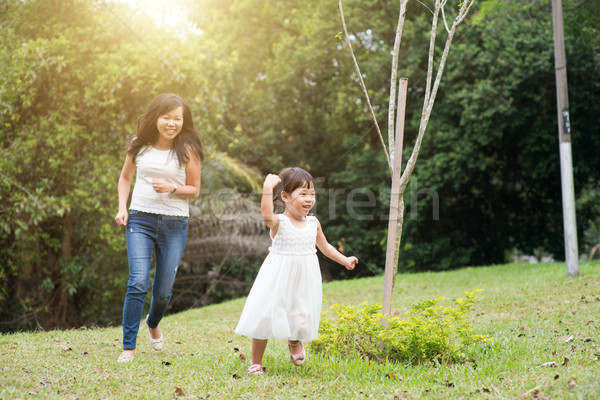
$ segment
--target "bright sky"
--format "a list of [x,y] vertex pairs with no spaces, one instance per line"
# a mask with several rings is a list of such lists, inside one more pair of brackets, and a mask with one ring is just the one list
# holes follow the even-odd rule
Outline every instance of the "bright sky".
[[156,20],[157,25],[161,28],[177,33],[179,35],[184,36],[190,33],[201,35],[203,32],[188,19],[188,12],[185,6],[181,4],[177,4],[177,1],[151,0],[109,0],[114,3],[120,2],[128,4],[138,11],[142,11],[151,16]]

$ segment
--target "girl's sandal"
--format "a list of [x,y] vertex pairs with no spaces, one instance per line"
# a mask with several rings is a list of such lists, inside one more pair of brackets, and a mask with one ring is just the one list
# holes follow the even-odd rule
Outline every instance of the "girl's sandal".
[[248,369],[248,374],[251,375],[260,375],[264,373],[264,369],[262,365],[260,364],[252,364]]
[[[295,346],[292,346],[291,341],[288,340],[288,346],[290,353],[290,358],[293,364],[297,366],[301,365],[305,362],[306,358],[306,353],[304,348],[302,344],[302,342],[298,341]],[[296,354],[292,354],[292,347],[296,347],[299,343],[302,349],[300,353]]]

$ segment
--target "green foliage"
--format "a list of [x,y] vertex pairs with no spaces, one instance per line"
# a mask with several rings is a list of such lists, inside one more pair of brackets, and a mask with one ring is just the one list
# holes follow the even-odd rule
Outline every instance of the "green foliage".
[[476,334],[465,316],[473,304],[475,296],[480,290],[465,293],[465,298],[459,298],[455,300],[457,307],[445,307],[437,304],[444,298],[421,301],[413,305],[406,313],[406,319],[401,319],[396,316],[382,315],[380,304],[363,303],[362,308],[337,304],[331,306],[334,319],[322,319],[319,338],[313,342],[312,346],[315,351],[342,357],[357,355],[381,362],[393,361],[406,363],[439,362],[456,362],[466,359],[466,351],[469,346],[476,343],[489,343],[493,339],[487,336]]
[[[351,37],[339,39],[340,21],[336,2],[279,0],[183,0],[191,23],[203,33],[180,36],[168,28],[159,29],[142,7],[134,11],[128,2],[86,0],[4,0],[0,6],[0,288],[0,330],[118,322],[127,271],[123,234],[114,224],[117,175],[137,117],[152,96],[163,91],[178,92],[188,99],[209,154],[203,167],[203,189],[253,190],[254,168],[263,175],[289,165],[305,166],[327,193],[319,193],[317,214],[329,238],[337,247],[358,256],[363,267],[351,273],[323,262],[325,279],[378,274],[383,270],[389,176],[344,40],[351,39],[381,126],[386,126],[391,51],[398,17],[398,3],[373,0],[345,0],[344,7]],[[507,251],[518,246],[524,253],[541,248],[562,258],[562,231],[550,9],[549,0],[524,1],[482,0],[452,49],[417,167],[405,198],[407,209],[400,256],[400,271],[438,270],[502,262]],[[581,245],[587,250],[597,229],[598,211],[592,193],[600,177],[598,85],[600,8],[589,2],[564,2],[564,15],[579,235]],[[430,13],[424,3],[409,1],[398,74],[409,78],[405,148],[413,141],[420,118],[427,56]],[[358,209],[360,217],[348,216],[345,195],[328,191],[355,191],[357,202],[370,190],[377,197],[374,207]],[[439,194],[439,219],[434,219],[432,199],[422,189]]]
[[[457,266],[504,262],[508,251],[516,247],[529,255],[541,248],[558,260],[564,257],[559,159],[556,114],[552,24],[549,1],[529,2],[484,1],[482,5],[485,23],[470,26],[468,37],[456,42],[448,62],[446,72],[421,151],[420,163],[414,172],[420,186],[434,189],[440,198],[440,220],[420,217],[431,215],[428,202],[419,201],[419,219],[407,221],[399,267],[405,271],[452,268]],[[581,4],[590,12],[565,6],[566,45],[568,65],[576,196],[581,201],[589,181],[597,181],[600,164],[590,153],[600,148],[598,114],[590,106],[590,100],[599,97],[598,84],[583,84],[598,81],[597,53],[590,49],[591,37],[587,27],[597,26],[598,14],[590,2]],[[578,219],[579,237],[593,218],[593,210],[580,203]],[[577,36],[588,40],[576,40]]]
[[355,152],[348,155],[348,163],[354,167],[341,171],[332,173],[324,188],[318,192],[317,214],[332,243],[341,250],[358,257],[361,267],[349,273],[325,258],[321,264],[330,265],[329,271],[334,279],[350,276],[368,276],[383,273],[385,262],[385,241],[388,225],[390,181],[385,157],[381,149],[363,145],[360,152]]
[[[104,324],[118,320],[127,270],[124,237],[113,221],[116,210],[117,181],[126,145],[131,138],[136,118],[153,95],[166,90],[185,94],[186,88],[153,52],[167,51],[176,43],[171,35],[164,33],[150,45],[131,35],[128,25],[117,18],[116,12],[126,14],[126,6],[102,4],[84,0],[63,1],[8,1],[0,17],[3,27],[0,50],[0,152],[0,248],[0,299],[1,331],[38,327],[77,326],[84,324]],[[157,28],[151,19],[139,15],[136,31],[146,37]],[[180,61],[177,68],[181,71],[191,70],[195,65]],[[178,54],[183,57],[189,49],[178,45]]]

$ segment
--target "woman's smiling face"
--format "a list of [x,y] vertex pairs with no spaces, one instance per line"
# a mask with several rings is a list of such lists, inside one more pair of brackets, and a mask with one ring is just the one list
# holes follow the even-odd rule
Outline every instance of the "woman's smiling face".
[[183,107],[180,106],[166,113],[159,116],[156,122],[157,129],[159,133],[159,141],[166,143],[171,143],[175,138],[181,132],[183,125]]

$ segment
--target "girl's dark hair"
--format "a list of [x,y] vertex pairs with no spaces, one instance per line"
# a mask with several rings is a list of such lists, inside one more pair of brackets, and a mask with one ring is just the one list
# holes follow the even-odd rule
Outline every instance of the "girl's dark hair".
[[145,113],[140,116],[138,120],[136,136],[130,143],[126,152],[132,156],[134,161],[140,150],[146,146],[154,144],[158,140],[159,134],[156,124],[159,117],[181,106],[183,110],[183,124],[181,132],[176,136],[173,142],[172,149],[176,155],[180,165],[186,164],[189,160],[188,149],[196,153],[200,160],[203,160],[204,155],[199,135],[195,128],[191,112],[189,107],[185,101],[180,96],[170,93],[165,93],[157,96],[150,102]]
[[289,167],[282,170],[279,174],[281,181],[279,188],[276,199],[281,201],[281,192],[285,192],[291,194],[295,190],[300,187],[313,188],[315,187],[314,180],[311,174],[305,170],[301,168],[295,167]]

